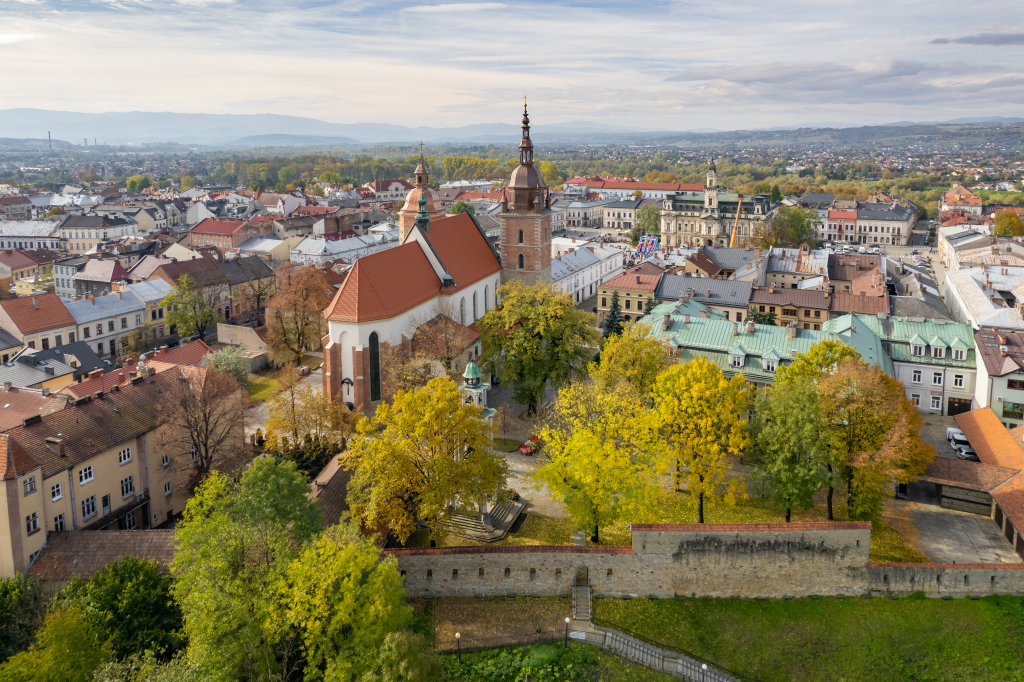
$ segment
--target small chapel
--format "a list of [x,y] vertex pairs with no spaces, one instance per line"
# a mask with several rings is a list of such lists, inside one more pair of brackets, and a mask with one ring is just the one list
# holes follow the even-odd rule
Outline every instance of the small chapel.
[[429,188],[429,171],[422,154],[415,172],[415,183],[399,213],[400,246],[357,259],[324,313],[329,330],[323,339],[324,357],[323,373],[324,391],[332,400],[348,404],[351,408],[372,412],[385,397],[383,358],[396,346],[411,354],[416,333],[444,316],[449,333],[453,322],[463,358],[469,363],[479,357],[480,347],[476,322],[498,302],[497,291],[502,283],[516,279],[528,284],[551,281],[551,198],[534,163],[528,113],[524,104],[518,163],[503,194],[499,218],[502,228],[499,254],[471,213],[448,215],[436,190]]

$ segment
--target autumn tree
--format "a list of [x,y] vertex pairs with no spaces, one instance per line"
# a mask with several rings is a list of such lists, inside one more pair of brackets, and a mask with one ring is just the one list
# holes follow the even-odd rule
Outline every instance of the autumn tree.
[[415,359],[437,365],[434,369],[435,373],[443,373],[455,379],[464,371],[465,366],[455,361],[474,340],[475,336],[465,325],[458,321],[464,317],[464,311],[459,309],[450,301],[438,301],[427,315],[410,317],[403,331],[404,336],[411,339],[412,353]]
[[228,375],[210,369],[179,367],[158,375],[167,385],[163,392],[159,410],[162,422],[168,428],[167,434],[179,452],[175,465],[187,472],[187,484],[191,489],[216,469],[229,468],[240,462],[243,455],[243,390],[241,385]]
[[514,401],[527,405],[531,414],[543,400],[546,386],[561,387],[585,375],[587,364],[596,350],[598,339],[590,314],[576,308],[570,296],[555,294],[547,283],[540,283],[529,287],[518,281],[512,281],[499,287],[501,305],[488,311],[478,323],[482,340],[484,364],[488,371],[498,376],[503,384],[511,386]]
[[677,491],[682,481],[690,493],[690,505],[698,514],[698,522],[704,523],[705,511],[722,502],[731,506],[737,498],[745,495],[742,480],[728,477],[728,457],[740,456],[750,443],[745,416],[752,398],[752,388],[740,373],[728,380],[719,367],[706,358],[698,357],[687,363],[674,365],[659,376],[654,388],[654,402],[661,419],[661,426],[668,445],[668,453],[675,470],[675,483]]
[[227,345],[209,354],[207,361],[207,366],[212,368],[231,377],[244,387],[248,382],[248,376],[249,360],[244,347]]
[[196,178],[193,176],[186,176],[181,176],[180,183],[180,190],[183,191],[196,187]]
[[830,451],[829,433],[821,427],[816,387],[808,381],[778,383],[768,387],[756,401],[750,424],[753,457],[755,464],[751,479],[760,494],[785,508],[787,523],[791,520],[792,508],[805,509],[813,507],[813,495],[829,481],[827,467]]
[[110,645],[100,641],[95,631],[86,622],[81,609],[76,607],[50,609],[36,637],[35,645],[12,656],[0,665],[0,679],[4,682],[47,682],[58,680],[62,682],[92,682],[95,672],[110,656]]
[[147,175],[136,175],[129,178],[126,183],[127,190],[132,193],[140,192],[144,189],[152,186],[153,182],[151,178]]
[[267,303],[276,291],[276,283],[273,271],[265,261],[256,257],[245,257],[237,260],[237,265],[245,277],[242,296],[248,313],[249,321],[254,322],[257,327],[262,326],[265,322],[265,308]]
[[354,515],[370,528],[386,525],[403,543],[415,529],[417,518],[427,521],[432,538],[442,537],[453,512],[450,503],[476,504],[502,498],[508,473],[505,461],[491,451],[490,427],[480,416],[480,408],[465,404],[455,383],[447,376],[433,379],[423,387],[396,394],[392,404],[380,403],[373,417],[361,419],[341,463],[354,471],[348,489],[348,501]]
[[1009,210],[1003,210],[997,212],[994,219],[995,233],[1001,236],[1024,236],[1024,224],[1019,216],[1016,212]]
[[756,324],[767,325],[776,325],[776,313],[771,311],[761,312],[754,306],[751,306],[748,311],[747,320]]
[[640,207],[636,212],[635,224],[641,234],[645,234],[660,235],[661,222],[660,211],[656,205],[648,204]]
[[594,384],[575,383],[560,389],[551,417],[539,434],[544,446],[539,455],[541,463],[533,475],[534,481],[547,487],[553,499],[564,502],[575,527],[590,531],[592,542],[600,542],[600,528],[621,520],[640,522],[654,518],[660,495],[659,477],[665,470],[659,415],[648,406],[645,398],[632,391],[603,390]]
[[279,282],[279,290],[267,306],[266,324],[268,331],[268,340],[272,356],[280,362],[298,363],[307,350],[318,347],[327,327],[323,312],[332,298],[322,273],[315,266],[290,267]]
[[588,367],[588,371],[593,381],[603,390],[612,390],[622,384],[627,384],[641,396],[649,395],[659,374],[670,366],[673,362],[662,343],[651,335],[651,326],[641,322],[634,322],[626,325],[621,334],[608,337],[601,351],[599,362],[592,362]]
[[205,291],[202,285],[189,275],[182,275],[175,288],[169,291],[159,304],[167,310],[166,323],[181,336],[190,336],[197,333],[200,338],[205,338],[205,330],[218,320],[214,301],[210,293]]
[[834,371],[839,364],[848,359],[860,357],[855,349],[839,340],[827,338],[812,344],[806,353],[799,354],[792,363],[779,365],[776,375],[776,383],[791,382],[806,382],[817,383],[825,375]]
[[[323,392],[310,385],[291,381],[269,401],[266,410],[268,416],[264,423],[268,451],[275,452],[288,459],[295,461],[299,469],[311,479],[327,464],[330,458],[344,450],[355,425],[355,414],[339,403],[333,401]],[[294,365],[285,366],[284,374],[295,375]]]
[[405,349],[402,344],[380,344],[380,362],[382,397],[387,401],[391,401],[398,392],[411,390],[425,385],[434,375],[433,362],[424,358],[414,356]]
[[[919,413],[907,400],[902,383],[890,377],[877,365],[870,365],[859,358],[843,359],[832,372],[823,375],[818,385],[819,411],[823,423],[831,432],[831,459],[847,484],[847,502],[851,518],[869,519],[879,517],[882,500],[894,482],[908,482],[921,473],[935,456],[934,448],[921,442],[918,434],[922,424]],[[829,521],[833,518],[831,488],[828,501]]]

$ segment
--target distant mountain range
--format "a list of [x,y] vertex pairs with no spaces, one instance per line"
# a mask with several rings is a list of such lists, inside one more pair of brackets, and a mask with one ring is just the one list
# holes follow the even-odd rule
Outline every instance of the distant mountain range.
[[[241,148],[295,146],[348,145],[353,146],[383,143],[461,143],[508,144],[520,138],[520,126],[507,123],[485,123],[454,127],[409,127],[384,123],[332,123],[305,117],[269,114],[196,114],[165,112],[110,112],[95,114],[22,108],[0,110],[0,135],[6,138],[46,140],[48,131],[55,140],[79,141],[88,140],[88,144],[118,145],[148,143],[171,143]],[[662,141],[673,136],[704,135],[726,132],[708,128],[677,131],[646,130],[587,121],[534,125],[533,136],[540,141],[637,142],[646,139]],[[1024,122],[1024,118],[972,117],[940,122],[947,124]],[[785,126],[758,129],[768,131],[782,131],[812,128],[849,128],[857,127],[828,121],[811,125]],[[893,127],[937,124],[902,121],[886,125]]]

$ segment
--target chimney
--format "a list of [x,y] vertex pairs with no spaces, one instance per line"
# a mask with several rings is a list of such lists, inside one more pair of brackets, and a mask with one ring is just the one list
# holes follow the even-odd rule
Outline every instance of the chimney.
[[774,286],[771,286],[769,289],[769,293],[772,294],[774,293]]
[[707,288],[706,293],[707,291],[706,295],[709,299],[711,296],[712,290]]
[[38,296],[34,295],[32,297],[32,303],[34,308],[38,309]]
[[684,315],[684,324],[689,324],[690,322],[690,316],[688,313]]
[[1000,348],[1000,355],[1004,357],[1007,356],[1007,348],[1005,345],[1001,345]]
[[639,284],[640,284],[641,279],[639,274],[638,276],[637,274],[636,279],[636,283]]
[[790,337],[792,338],[796,338],[797,334],[797,328],[795,324],[794,322],[794,324],[790,326]]
[[733,327],[732,335],[737,337],[738,333],[738,322],[734,322]]
[[670,316],[669,314],[665,314],[663,319],[662,330],[665,331],[669,328],[670,324]]
[[87,374],[87,378],[90,379],[96,378],[101,376],[104,374],[104,370],[102,368],[100,369],[92,370]]
[[5,381],[4,384],[4,391],[10,391],[12,387],[12,382],[10,381]]
[[90,303],[91,304],[95,305],[95,300],[93,295],[89,294],[91,295],[89,295],[85,297]]
[[43,387],[42,390],[42,396],[47,398],[50,394],[50,389],[47,387]]
[[104,398],[104,391],[100,390],[101,391],[96,391],[94,395],[95,395],[96,399],[101,400]]
[[751,334],[755,333],[756,327],[755,328],[755,323],[751,321],[748,321],[747,326],[747,333]]
[[64,443],[63,438],[58,444],[58,451],[59,457],[66,457],[65,443]]
[[151,376],[156,373],[155,372],[155,368],[151,367],[147,367],[143,369],[143,374],[146,376]]
[[703,318],[707,318],[707,314],[706,310],[701,310],[699,314],[700,317]]
[[114,292],[118,299],[122,299],[122,295],[121,291],[118,291]]
[[1007,343],[1006,337],[1001,334],[1000,333],[997,337],[998,341],[1000,345],[1006,345]]

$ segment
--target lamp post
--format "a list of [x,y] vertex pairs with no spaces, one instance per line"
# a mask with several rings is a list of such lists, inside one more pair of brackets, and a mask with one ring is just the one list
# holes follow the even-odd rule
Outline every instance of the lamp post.
[[567,643],[569,627],[570,619],[571,618],[567,617],[565,619],[566,628],[565,629],[565,636],[563,649],[567,649]]
[[457,632],[455,636],[457,642],[458,652],[458,660],[460,664],[462,663],[461,658],[461,635]]
[[706,681],[707,664],[702,664],[701,669],[702,667],[702,682]]

